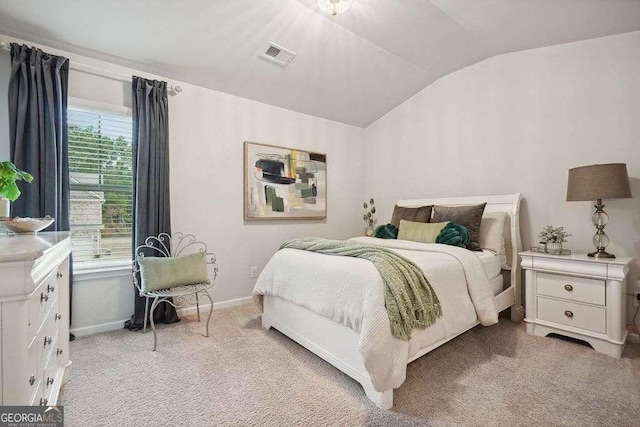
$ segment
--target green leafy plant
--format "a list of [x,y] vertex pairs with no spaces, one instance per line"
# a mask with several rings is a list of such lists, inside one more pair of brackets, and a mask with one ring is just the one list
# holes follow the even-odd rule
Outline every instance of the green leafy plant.
[[567,238],[573,236],[566,232],[563,227],[555,227],[548,225],[543,228],[538,236],[541,242],[550,243],[562,243],[567,242]]
[[21,193],[16,183],[16,182],[22,180],[29,183],[33,181],[33,176],[26,172],[19,169],[10,161],[0,162],[0,198],[6,198],[12,202],[17,200]]

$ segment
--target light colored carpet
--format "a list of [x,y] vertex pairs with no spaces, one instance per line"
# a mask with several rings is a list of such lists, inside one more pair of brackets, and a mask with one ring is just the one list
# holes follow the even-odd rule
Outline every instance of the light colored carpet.
[[265,331],[261,328],[258,310],[252,304],[213,312],[211,338],[203,338],[204,324],[187,317],[178,324],[160,327],[158,352],[150,351],[152,335],[122,330],[81,338],[71,343],[72,364],[69,383],[60,394],[68,426],[118,425],[123,426],[295,425],[598,425],[614,426],[637,425],[640,418],[640,344],[628,345],[622,359],[612,359],[579,344],[558,339],[532,337],[525,333],[523,324],[517,325],[504,318],[493,327],[477,327],[409,365],[406,382],[395,393],[395,405],[391,411],[381,411],[367,399],[358,383],[273,329]]

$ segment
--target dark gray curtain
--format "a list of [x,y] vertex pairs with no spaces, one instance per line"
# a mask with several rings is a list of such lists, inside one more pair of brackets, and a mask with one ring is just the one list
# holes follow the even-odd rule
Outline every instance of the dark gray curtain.
[[[134,189],[134,204],[133,245],[135,258],[135,248],[143,243],[148,236],[157,236],[163,232],[171,235],[169,179],[168,99],[166,82],[148,80],[133,76],[132,90]],[[145,299],[140,297],[135,291],[135,309],[131,320],[126,322],[125,328],[132,330],[141,329],[144,323]],[[179,321],[175,308],[166,302],[159,305],[154,313],[154,322],[173,323]]]
[[31,184],[21,183],[20,187],[22,194],[12,205],[12,216],[42,217],[48,214],[57,219],[46,231],[69,231],[69,215],[70,211],[69,192],[68,141],[67,116],[67,101],[69,62],[67,58],[47,54],[38,49],[11,43],[11,75],[8,93],[10,129],[10,151],[11,159],[17,167],[31,173],[35,178]]
[[[10,139],[10,152],[11,160],[17,167],[26,171],[33,175],[34,179],[31,184],[19,183],[22,194],[12,205],[12,217],[42,217],[49,215],[57,219],[46,231],[68,231],[70,227],[69,217],[70,212],[67,111],[69,62],[67,58],[48,54],[38,49],[11,43],[11,73],[8,91]],[[72,293],[72,262],[70,268],[70,305]]]

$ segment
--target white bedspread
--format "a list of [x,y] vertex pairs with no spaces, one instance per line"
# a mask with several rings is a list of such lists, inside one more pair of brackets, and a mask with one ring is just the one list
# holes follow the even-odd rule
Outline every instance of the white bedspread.
[[402,341],[392,336],[384,303],[384,283],[377,269],[368,261],[356,258],[324,255],[312,252],[290,249],[279,250],[264,268],[255,285],[253,294],[260,305],[262,295],[271,295],[295,303],[354,330],[360,334],[359,349],[375,390],[382,391],[398,387],[405,381],[407,361],[421,350],[461,333],[478,321],[485,326],[497,323],[498,315],[494,302],[494,295],[489,283],[483,264],[473,252],[453,246],[359,237],[349,240],[355,243],[382,246],[390,249],[411,260],[423,270],[441,303],[443,315],[434,325],[422,330],[415,329],[409,342]]

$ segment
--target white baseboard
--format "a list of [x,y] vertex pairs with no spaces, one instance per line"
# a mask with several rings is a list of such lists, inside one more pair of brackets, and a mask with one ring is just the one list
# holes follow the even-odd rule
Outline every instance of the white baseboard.
[[[251,303],[253,297],[244,297],[240,298],[231,300],[216,302],[213,305],[213,309],[217,310],[245,304]],[[191,305],[179,309],[176,311],[180,314],[196,314],[197,310],[195,305]],[[200,308],[201,314],[208,312],[211,304],[200,304]]]
[[126,319],[88,326],[75,328],[70,329],[70,333],[74,334],[77,337],[81,337],[95,334],[105,332],[116,330],[124,328],[124,323],[130,319]]
[[[129,318],[121,320],[75,328],[73,328],[69,331],[77,337],[81,337],[99,333],[117,330],[124,328],[124,324]],[[252,297],[245,297],[236,299],[213,303],[213,309],[216,310],[247,304],[252,301]],[[179,314],[196,314],[196,306],[188,306],[177,310]],[[209,311],[211,304],[201,304],[200,307],[201,314]]]

